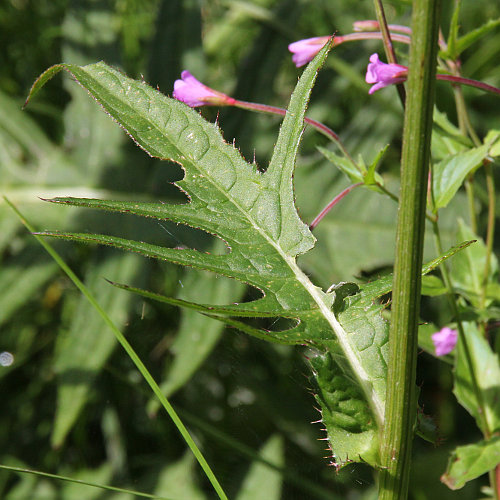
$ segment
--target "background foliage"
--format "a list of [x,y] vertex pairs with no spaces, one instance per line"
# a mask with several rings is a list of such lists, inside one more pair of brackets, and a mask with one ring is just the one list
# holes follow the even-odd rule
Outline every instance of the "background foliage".
[[[24,112],[20,110],[33,80],[49,66],[61,62],[84,64],[102,60],[169,93],[183,68],[210,86],[242,99],[285,107],[299,73],[288,54],[287,43],[311,36],[351,32],[353,20],[374,18],[370,2],[277,0],[232,1],[160,0],[71,1],[67,0],[8,0],[0,5],[0,188],[38,228],[106,232],[111,226],[116,233],[158,244],[212,250],[213,241],[203,233],[174,225],[49,205],[38,198],[68,195],[150,201],[179,199],[180,193],[168,183],[182,176],[178,168],[150,158],[140,151],[79,87],[65,77],[52,81]],[[192,430],[230,498],[259,498],[258,484],[266,484],[266,498],[373,498],[373,476],[361,465],[350,466],[337,475],[322,460],[322,432],[310,423],[318,418],[309,389],[307,355],[303,350],[260,342],[195,313],[145,301],[107,285],[103,277],[191,300],[226,303],[253,293],[226,279],[104,249],[61,243],[58,248],[126,334]],[[14,365],[0,368],[4,410],[0,416],[0,462],[180,498],[213,498],[213,494],[169,420],[158,410],[133,366],[96,315],[23,228],[4,203],[0,207],[0,328],[0,350],[14,353]],[[376,42],[338,46],[317,79],[308,115],[324,122],[340,134],[351,153],[372,160],[383,145],[391,144],[381,168],[387,184],[396,190],[402,113],[392,88],[369,97],[363,77],[369,55],[382,47]],[[353,191],[314,231],[320,243],[300,261],[316,283],[326,288],[334,282],[373,275],[391,268],[396,205],[378,195]],[[478,498],[479,482],[453,493],[438,483],[450,449],[479,438],[462,431],[473,427],[471,418],[457,406],[450,392],[450,370],[421,353],[418,379],[426,412],[435,416],[445,442],[438,448],[417,441],[412,486],[413,498]],[[317,144],[327,146],[325,138],[306,130],[294,181],[300,215],[308,222],[347,182],[317,151]],[[234,139],[245,157],[266,165],[272,151],[280,120],[235,109],[203,109],[208,120],[218,119],[227,141]],[[7,499],[133,498],[127,495],[1,471],[0,496]],[[498,59],[500,32],[496,31],[464,53],[462,74],[500,86]],[[488,97],[474,90],[465,90],[474,124],[480,134],[498,123],[498,113]],[[493,1],[464,2],[461,19],[463,32],[500,15],[500,8]],[[466,216],[461,194],[441,215],[445,247],[457,242],[456,214]],[[422,317],[440,325],[451,316],[444,302],[425,300]],[[408,2],[387,2],[388,20],[408,24]],[[454,120],[452,96],[447,83],[438,85],[437,106]],[[254,456],[259,453],[281,469],[258,466]],[[425,259],[435,256],[430,237]]]

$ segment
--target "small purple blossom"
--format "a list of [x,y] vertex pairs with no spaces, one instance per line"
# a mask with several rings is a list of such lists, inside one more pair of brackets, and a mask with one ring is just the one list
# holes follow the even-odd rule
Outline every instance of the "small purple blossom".
[[330,40],[330,36],[324,36],[320,37],[316,37],[300,40],[289,44],[288,49],[293,55],[292,59],[296,66],[296,67],[300,67],[311,61],[326,43]]
[[185,70],[181,74],[181,79],[176,80],[174,83],[174,90],[172,96],[176,99],[183,102],[191,107],[195,107],[207,105],[233,105],[235,101],[233,98],[214,90],[198,81],[189,71]]
[[396,64],[389,64],[381,62],[377,53],[375,53],[370,56],[370,62],[368,65],[365,80],[367,83],[374,84],[369,90],[369,94],[372,94],[376,91],[389,85],[403,82],[407,79],[408,68],[404,66]]
[[448,327],[444,327],[439,331],[434,333],[431,337],[435,347],[435,352],[436,356],[443,356],[451,352],[455,348],[457,341],[458,334],[457,331]]

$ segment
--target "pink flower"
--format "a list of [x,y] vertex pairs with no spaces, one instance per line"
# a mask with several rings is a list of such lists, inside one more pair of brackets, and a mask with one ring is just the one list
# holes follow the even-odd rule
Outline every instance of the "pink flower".
[[369,91],[369,95],[380,89],[390,85],[400,83],[406,80],[408,72],[408,68],[397,64],[390,64],[384,63],[379,60],[379,57],[376,53],[371,55],[366,74],[365,80],[367,83],[374,84]]
[[176,80],[174,83],[173,97],[178,100],[183,102],[191,107],[195,107],[207,105],[233,105],[235,100],[227,95],[212,89],[199,82],[189,71],[185,70],[181,74],[181,79]]
[[435,352],[436,356],[443,356],[451,352],[455,347],[457,342],[457,338],[458,334],[457,331],[448,327],[444,327],[439,331],[431,335],[431,337],[435,347]]
[[300,67],[311,61],[326,43],[330,40],[330,36],[324,36],[320,37],[316,37],[305,39],[289,44],[288,50],[294,54],[292,59],[296,66],[296,67]]

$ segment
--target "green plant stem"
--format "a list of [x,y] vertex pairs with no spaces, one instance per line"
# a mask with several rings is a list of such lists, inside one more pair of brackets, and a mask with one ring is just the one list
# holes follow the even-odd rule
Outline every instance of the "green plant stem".
[[[468,131],[467,120],[468,115],[461,87],[457,85],[453,85],[453,90],[458,121],[459,128],[462,134],[467,135]],[[472,231],[477,235],[477,219],[475,211],[474,180],[474,175],[469,175],[465,182],[465,187],[468,204],[469,218]]]
[[[451,81],[453,84],[453,89],[460,131],[465,135],[469,135],[475,145],[478,146],[482,143],[477,136],[473,128],[469,118],[462,89],[458,84],[463,84],[477,87],[485,90],[483,83],[474,80],[462,78],[463,77],[452,75],[438,75],[437,78],[441,80]],[[487,86],[492,88],[491,86]]]
[[396,251],[393,286],[391,321],[389,344],[388,376],[385,420],[381,444],[381,469],[379,479],[379,500],[400,500],[407,499],[413,437],[416,418],[416,368],[422,261],[431,137],[437,52],[439,0],[415,0],[413,4],[412,27],[412,36],[404,128],[401,173],[401,189],[396,239]]
[[[495,186],[493,172],[490,162],[487,162],[484,167],[485,169],[487,190],[488,194],[488,216],[486,240],[486,257],[484,271],[480,304],[481,310],[486,307],[487,288],[489,279],[490,269],[490,263],[493,250],[495,223],[495,207],[496,203]],[[483,325],[483,330],[485,330],[485,325]]]
[[465,187],[467,199],[469,216],[470,225],[473,232],[477,235],[477,219],[475,211],[475,205],[474,184],[474,180],[473,176],[469,176],[465,182]]
[[463,99],[463,95],[461,89],[458,85],[453,85],[453,92],[455,101],[455,105],[457,112],[458,125],[460,130],[463,135],[467,135],[467,128],[465,120],[465,104]]
[[68,266],[50,244],[46,242],[43,238],[35,234],[35,230],[14,205],[4,196],[5,201],[16,213],[25,227],[32,233],[35,238],[56,262],[76,286],[92,305],[115,336],[148,384],[172,420],[199,463],[216,492],[221,500],[227,500],[227,497],[210,467],[188,431],[152,376],[123,334],[115,325],[84,284]]

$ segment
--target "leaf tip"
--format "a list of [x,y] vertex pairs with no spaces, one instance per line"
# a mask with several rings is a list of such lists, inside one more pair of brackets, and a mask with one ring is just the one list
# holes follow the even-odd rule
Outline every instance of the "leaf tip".
[[37,94],[40,89],[44,86],[44,84],[63,69],[67,69],[67,64],[61,63],[52,66],[45,71],[36,79],[31,88],[26,99],[24,104],[21,108],[24,110],[33,96]]

